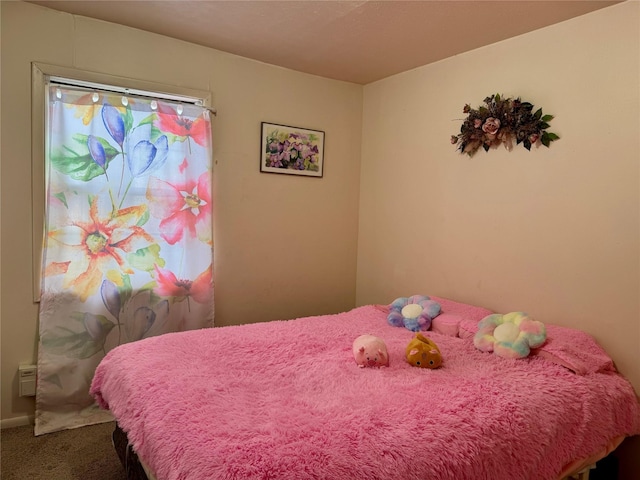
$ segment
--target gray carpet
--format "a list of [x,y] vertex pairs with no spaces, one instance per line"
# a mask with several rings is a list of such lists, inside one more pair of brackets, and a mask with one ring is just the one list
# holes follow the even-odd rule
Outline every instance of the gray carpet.
[[1,456],[0,479],[5,480],[124,480],[126,476],[123,468],[113,447],[111,437],[115,423],[108,423],[48,434],[34,437],[32,425],[0,430]]

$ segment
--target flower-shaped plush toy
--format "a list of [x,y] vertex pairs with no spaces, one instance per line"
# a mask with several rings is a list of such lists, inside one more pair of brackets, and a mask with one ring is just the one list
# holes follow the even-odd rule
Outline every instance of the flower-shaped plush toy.
[[415,332],[428,330],[431,326],[432,319],[441,313],[441,305],[430,298],[430,297],[422,295],[414,295],[410,297],[399,297],[389,306],[390,310],[387,319],[389,324],[400,327],[404,326],[408,329]]
[[543,323],[532,319],[525,312],[513,312],[505,314],[493,314],[486,317],[479,322],[477,332],[474,337],[474,345],[480,350],[486,352],[493,352],[497,355],[509,358],[522,358],[528,356],[531,348],[536,348],[542,345],[546,339],[546,329]]

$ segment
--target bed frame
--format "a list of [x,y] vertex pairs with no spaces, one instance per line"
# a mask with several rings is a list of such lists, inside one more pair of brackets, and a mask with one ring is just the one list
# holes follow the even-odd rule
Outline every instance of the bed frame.
[[138,457],[129,442],[126,434],[116,422],[115,428],[112,434],[112,442],[115,450],[125,471],[127,480],[149,480],[149,479]]

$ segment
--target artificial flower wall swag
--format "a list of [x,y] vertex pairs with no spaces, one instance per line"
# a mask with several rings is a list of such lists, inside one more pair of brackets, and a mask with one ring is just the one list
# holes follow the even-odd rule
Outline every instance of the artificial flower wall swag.
[[533,113],[533,104],[523,101],[519,98],[503,98],[498,93],[484,99],[484,104],[474,110],[467,103],[464,107],[463,112],[468,114],[461,127],[459,135],[451,135],[451,144],[458,145],[457,150],[472,157],[481,146],[487,152],[491,146],[499,146],[502,142],[507,150],[512,150],[514,138],[517,144],[521,144],[529,151],[534,144],[539,142],[548,147],[552,141],[559,139],[557,134],[545,131],[551,126],[547,123],[555,117],[551,115],[543,115],[541,107]]

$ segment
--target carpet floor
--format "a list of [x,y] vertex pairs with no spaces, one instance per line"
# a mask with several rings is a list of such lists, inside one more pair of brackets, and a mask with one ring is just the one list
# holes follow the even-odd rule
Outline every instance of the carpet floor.
[[47,434],[35,437],[33,433],[33,426],[27,426],[4,429],[0,431],[1,456],[0,479],[5,480],[124,480],[126,476],[123,468],[113,447],[111,437],[115,423],[107,423]]

